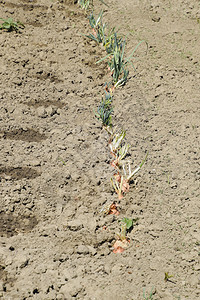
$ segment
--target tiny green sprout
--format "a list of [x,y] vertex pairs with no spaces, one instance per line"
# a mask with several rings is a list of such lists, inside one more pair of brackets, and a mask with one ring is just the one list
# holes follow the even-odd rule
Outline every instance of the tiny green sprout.
[[4,19],[0,18],[3,22],[4,23],[0,24],[0,29],[4,29],[8,31],[9,32],[13,31],[18,32],[21,30],[19,29],[24,29],[25,27],[25,25],[19,21],[15,22],[12,18]]
[[58,157],[58,161],[59,160],[64,164],[62,165],[66,165],[66,162],[60,157]]
[[165,272],[164,282],[165,281],[166,282],[171,280],[169,279],[173,277],[173,275],[169,275],[168,272]]

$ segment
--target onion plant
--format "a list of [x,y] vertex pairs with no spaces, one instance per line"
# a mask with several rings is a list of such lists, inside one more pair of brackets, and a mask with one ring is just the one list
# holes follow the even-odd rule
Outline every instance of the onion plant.
[[109,143],[110,150],[112,155],[114,158],[115,159],[111,162],[111,166],[113,166],[118,172],[119,166],[120,166],[122,161],[126,156],[130,145],[126,143],[124,143],[124,139],[126,134],[126,132],[122,130],[121,133],[115,133],[115,135],[112,131]]
[[112,97],[110,93],[106,93],[105,96],[105,100],[103,97],[100,104],[98,107],[97,112],[98,113],[95,113],[96,118],[99,120],[101,120],[103,126],[106,127],[112,127],[112,119],[111,115],[113,111],[112,104]]
[[123,198],[123,184],[124,180],[123,176],[120,176],[119,179],[116,179],[116,177],[113,178],[115,179],[111,178],[111,183],[114,189],[118,196],[119,200]]
[[120,238],[122,241],[126,239],[127,239],[127,230],[130,230],[133,226],[133,219],[126,218],[124,217],[121,221],[121,231]]
[[132,62],[133,56],[135,52],[141,43],[145,42],[148,48],[147,42],[143,41],[139,42],[138,44],[129,56],[127,57],[124,56],[125,49],[126,43],[126,39],[118,38],[118,37],[116,33],[114,33],[114,37],[111,41],[107,50],[108,54],[103,58],[97,62],[97,64],[106,59],[108,59],[108,65],[111,72],[112,78],[113,78],[114,88],[124,85],[127,82],[129,73],[128,66],[130,63],[134,69],[136,69],[135,68]]
[[[93,4],[93,0],[78,0],[78,3],[82,9],[88,10],[89,8],[95,6]],[[103,0],[99,0],[100,2],[107,6],[108,6]]]
[[128,162],[124,162],[122,166],[123,172],[125,177],[127,181],[127,182],[131,182],[130,181],[135,174],[139,171],[147,159],[148,155],[148,151],[144,159],[138,167],[133,171],[131,171],[131,166],[129,160]]
[[133,176],[138,172],[145,162],[147,158],[148,154],[149,153],[147,153],[144,160],[141,163],[134,171],[131,171],[131,169],[130,162],[123,162],[122,166],[119,167],[117,172],[118,173],[114,175],[114,179],[112,178],[111,177],[111,182],[114,189],[118,195],[119,199],[123,198],[123,195],[127,193],[129,190],[129,184]]
[[110,29],[107,34],[105,46],[105,49],[108,54],[113,53],[113,49],[122,42],[122,37],[118,35],[117,34],[115,30],[115,26],[114,28]]
[[92,11],[91,15],[90,13],[89,20],[90,26],[92,27],[93,33],[93,34],[86,35],[86,37],[91,38],[89,39],[93,40],[99,44],[99,43],[103,43],[105,36],[105,31],[106,25],[104,24],[103,23],[102,19],[103,11],[100,11],[99,15],[98,16],[96,21]]
[[91,6],[93,6],[93,1],[91,0],[78,0],[78,4],[79,4],[81,8],[86,10]]
[[112,155],[116,156],[116,155],[119,150],[124,139],[126,135],[126,133],[123,129],[121,132],[122,133],[118,133],[112,134],[114,135],[110,138],[112,139],[110,143],[109,144],[109,145],[111,152]]
[[86,35],[86,37],[91,38],[89,39],[93,40],[99,44],[102,43],[103,47],[104,46],[107,53],[111,53],[113,48],[113,46],[115,39],[115,28],[109,29],[103,21],[103,11],[101,10],[96,20],[95,17],[92,12],[89,17],[89,23],[92,28],[93,32],[93,34]]
[[114,87],[120,86],[125,84],[127,80],[129,72],[126,68],[127,62],[124,58],[124,53],[126,42],[125,40],[118,39],[117,35],[118,34],[114,33],[114,37],[111,39],[109,44],[107,48],[108,55],[107,55],[96,63],[99,63],[108,58],[108,65],[111,72],[112,78],[113,76]]

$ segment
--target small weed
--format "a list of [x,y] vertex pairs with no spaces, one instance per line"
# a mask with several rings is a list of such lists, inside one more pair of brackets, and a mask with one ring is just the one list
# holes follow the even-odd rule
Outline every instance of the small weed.
[[57,159],[61,161],[63,165],[66,165],[66,163],[61,157],[57,157],[59,158]]
[[169,275],[166,271],[165,274],[164,281],[167,282],[176,283],[169,278],[175,277],[173,275]]
[[19,21],[15,22],[12,18],[4,19],[0,18],[3,22],[4,23],[0,24],[0,29],[4,29],[8,31],[9,32],[13,31],[18,32],[21,30],[19,29],[24,29],[25,27],[25,25]]

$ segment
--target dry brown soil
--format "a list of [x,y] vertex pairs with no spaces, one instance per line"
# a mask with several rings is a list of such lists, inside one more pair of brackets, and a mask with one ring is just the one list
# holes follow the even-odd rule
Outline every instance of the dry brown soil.
[[[127,141],[131,146],[129,159],[137,166],[149,150],[148,160],[135,178],[129,194],[119,201],[112,189],[110,182],[112,171],[108,146],[108,136],[93,115],[104,93],[104,83],[109,80],[105,64],[96,65],[95,62],[105,55],[102,48],[80,35],[92,32],[83,11],[71,1],[39,0],[0,0],[0,17],[5,18],[11,17],[24,23],[26,28],[19,33],[0,31],[0,38],[0,242],[0,298],[7,300],[38,299],[143,300],[143,290],[148,297],[152,289],[154,300],[165,299],[200,300],[200,272],[199,161],[200,40],[200,2],[196,0],[114,0],[106,0],[108,7],[95,0],[95,14],[104,8],[104,19],[111,27],[115,25],[121,34],[127,35],[127,45],[126,54],[130,53],[142,39],[150,45],[146,55],[144,43],[139,47],[134,60],[136,72],[130,67],[130,76],[126,85],[116,90],[113,101],[114,110],[113,119],[114,126],[127,130]],[[130,247],[121,254],[114,254],[112,246],[120,227],[120,220],[124,217],[138,219],[129,235]],[[120,216],[106,215],[100,213],[103,204],[115,201],[119,204]],[[165,272],[174,277],[164,282]]]

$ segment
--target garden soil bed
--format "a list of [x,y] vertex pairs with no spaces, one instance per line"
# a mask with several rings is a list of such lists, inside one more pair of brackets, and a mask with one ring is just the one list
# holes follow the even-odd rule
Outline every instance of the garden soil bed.
[[[148,159],[131,184],[130,192],[119,201],[110,184],[112,174],[111,159],[108,146],[108,136],[94,115],[104,91],[104,84],[110,80],[105,62],[95,65],[105,54],[104,49],[82,35],[92,32],[84,12],[71,1],[37,0],[0,0],[0,17],[6,19],[10,17],[25,24],[25,29],[20,33],[0,31],[0,247],[0,298],[7,300],[37,299],[52,300],[58,299],[113,300],[124,299],[141,300],[153,293],[152,299],[157,300],[187,299],[196,300],[200,298],[200,273],[199,162],[199,152],[200,50],[200,4],[198,0],[156,1],[139,0],[107,1],[109,8],[98,1],[94,2],[96,15],[104,8],[104,20],[127,38],[126,54],[130,53],[142,39],[148,43],[147,54],[145,42],[141,44],[135,55],[134,64],[136,71],[129,65],[130,74],[127,84],[115,91],[113,101],[114,110],[113,121],[114,127],[126,129],[127,141],[131,146],[129,158],[136,167],[149,151]],[[121,254],[113,254],[113,245],[120,228],[120,220],[124,217],[135,219],[133,229],[128,233],[129,247]],[[114,201],[118,204],[119,216],[102,214],[102,206]],[[165,273],[174,276],[165,282]]]

